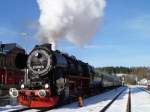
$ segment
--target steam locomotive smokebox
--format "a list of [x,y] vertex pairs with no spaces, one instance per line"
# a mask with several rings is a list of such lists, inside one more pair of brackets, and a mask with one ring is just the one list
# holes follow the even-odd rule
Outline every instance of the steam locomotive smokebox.
[[35,77],[44,76],[46,75],[47,77],[50,70],[51,70],[52,62],[52,57],[53,53],[52,49],[52,45],[48,43],[40,45],[36,45],[32,51],[30,53],[27,60],[27,66],[32,75],[31,77],[33,77],[33,78]]

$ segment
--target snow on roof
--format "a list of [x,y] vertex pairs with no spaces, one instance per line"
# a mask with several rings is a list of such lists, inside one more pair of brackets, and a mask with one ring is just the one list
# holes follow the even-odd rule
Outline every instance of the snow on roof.
[[116,74],[116,76],[120,77],[128,75],[129,74],[118,73],[120,74]]

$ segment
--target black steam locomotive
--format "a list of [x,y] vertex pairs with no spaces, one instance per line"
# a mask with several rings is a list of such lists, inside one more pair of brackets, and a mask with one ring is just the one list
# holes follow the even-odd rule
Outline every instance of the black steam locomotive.
[[30,107],[49,107],[54,106],[62,102],[75,98],[80,95],[81,96],[88,96],[95,93],[96,91],[100,91],[102,88],[107,87],[120,86],[121,84],[121,80],[117,77],[113,75],[105,74],[99,74],[95,72],[94,67],[93,67],[88,64],[76,59],[74,56],[70,56],[57,50],[53,51],[51,48],[51,44],[42,44],[44,45],[39,45],[35,46],[35,47],[28,56],[24,54],[19,54],[16,58],[16,66],[21,69],[27,67],[29,71],[29,74],[30,84],[26,85],[21,85],[21,89],[19,90],[18,91],[18,96],[16,96],[21,104],[26,105]]

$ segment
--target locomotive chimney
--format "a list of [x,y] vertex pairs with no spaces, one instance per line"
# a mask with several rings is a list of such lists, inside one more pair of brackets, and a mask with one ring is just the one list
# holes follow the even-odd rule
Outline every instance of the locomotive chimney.
[[[56,45],[51,43],[46,43],[41,46],[45,46],[49,49],[53,51],[57,50],[56,49]],[[38,47],[38,46],[37,45],[37,47]]]

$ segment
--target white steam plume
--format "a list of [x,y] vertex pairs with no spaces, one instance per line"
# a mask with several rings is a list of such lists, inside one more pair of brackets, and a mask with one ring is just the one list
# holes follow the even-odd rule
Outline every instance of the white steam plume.
[[85,44],[86,43],[90,40],[100,24],[101,19],[103,15],[103,13],[105,6],[105,0],[37,0],[40,10],[40,16],[39,20],[40,26],[38,34],[38,39],[39,37],[42,42],[47,42],[51,43],[56,44],[59,39],[64,37],[68,39],[70,41],[76,44],[81,45]]

